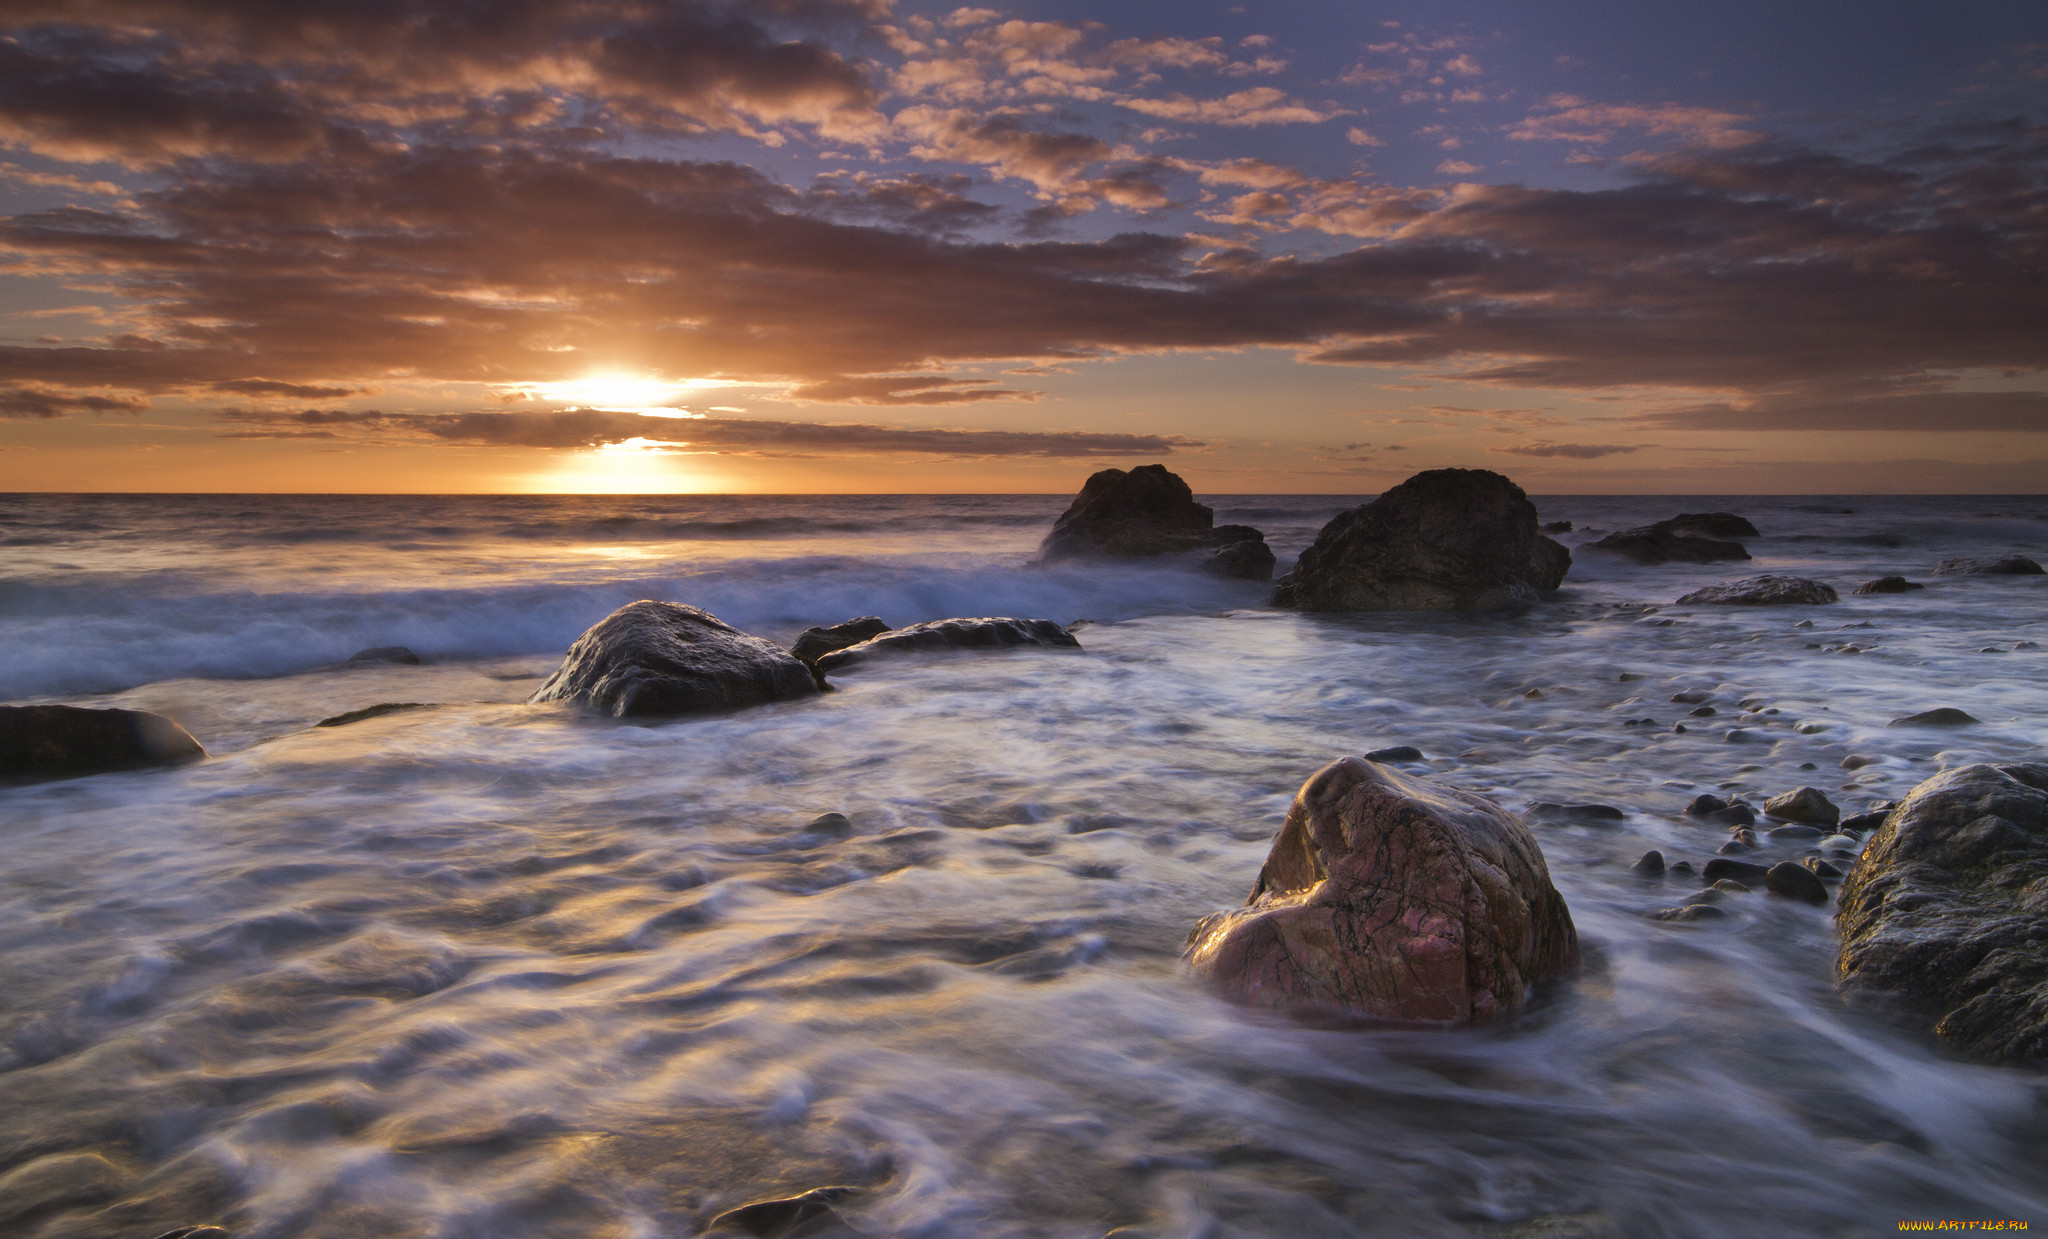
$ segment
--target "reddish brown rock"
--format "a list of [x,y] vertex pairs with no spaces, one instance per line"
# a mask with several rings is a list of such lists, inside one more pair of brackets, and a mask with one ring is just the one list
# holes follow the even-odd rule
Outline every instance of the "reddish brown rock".
[[1337,761],[1312,777],[1298,793],[1246,907],[1205,918],[1191,935],[1188,957],[1195,971],[1235,1001],[1255,1006],[1396,1022],[1453,1026],[1497,1020],[1521,1008],[1534,982],[1568,973],[1579,961],[1576,937],[1567,905],[1551,883],[1539,845],[1522,821],[1491,801],[1353,757]]

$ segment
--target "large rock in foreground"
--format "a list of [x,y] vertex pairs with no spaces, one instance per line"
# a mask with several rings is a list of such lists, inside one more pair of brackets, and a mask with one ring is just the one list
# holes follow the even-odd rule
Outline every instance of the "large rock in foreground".
[[1540,587],[1554,588],[1569,566],[1569,553],[1560,545],[1538,537],[1535,507],[1518,486],[1502,475],[1485,470],[1439,469],[1418,474],[1369,503],[1333,518],[1276,587],[1272,605],[1311,611],[1477,610],[1532,603]]
[[1832,586],[1809,579],[1782,575],[1768,574],[1695,590],[1676,599],[1676,605],[1820,605],[1838,602],[1840,596]]
[[1471,1024],[1508,1016],[1523,1005],[1533,983],[1569,972],[1578,962],[1577,941],[1568,908],[1551,883],[1540,847],[1520,819],[1488,800],[1353,757],[1337,761],[1310,778],[1297,795],[1245,908],[1205,918],[1191,936],[1188,957],[1195,971],[1235,1001],[1254,1006],[1409,1023]]
[[1033,647],[1063,649],[1080,649],[1080,643],[1066,628],[1048,619],[993,618],[956,618],[907,626],[819,657],[814,663],[820,673],[837,672],[878,658],[945,650]]
[[1971,765],[1937,775],[1918,786],[1890,815],[1868,843],[1838,893],[1838,982],[1847,991],[1891,997],[1935,1017],[1935,1033],[1960,1050],[1991,1059],[2048,1059],[2048,764]]
[[623,606],[585,632],[570,648],[563,663],[530,697],[529,702],[574,701],[615,717],[711,713],[810,695],[821,691],[807,665],[771,642],[741,632],[700,609],[677,603],[645,600]]
[[92,709],[61,705],[0,706],[0,780],[33,780],[57,778],[179,762],[207,756],[197,741],[176,722],[154,713],[121,709]]
[[1270,580],[1274,559],[1260,531],[1248,526],[1214,526],[1212,509],[1195,501],[1185,481],[1158,463],[1128,470],[1104,469],[1092,475],[1040,545],[1040,557],[1047,562],[1090,557],[1137,558],[1210,549],[1201,566],[1220,575],[1244,579]]

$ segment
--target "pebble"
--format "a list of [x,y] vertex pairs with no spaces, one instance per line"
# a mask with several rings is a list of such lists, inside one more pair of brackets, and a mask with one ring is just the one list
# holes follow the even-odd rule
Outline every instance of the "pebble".
[[1647,852],[1630,868],[1630,872],[1642,877],[1651,878],[1662,877],[1666,871],[1665,858],[1660,851],[1652,850]]
[[1891,727],[1908,726],[1962,726],[1975,724],[1982,721],[1962,710],[1948,707],[1942,707],[1894,719],[1886,725]]
[[1702,793],[1689,802],[1683,811],[1690,815],[1702,815],[1720,812],[1729,807],[1728,802],[1710,793]]
[[1755,731],[1743,728],[1733,728],[1724,733],[1724,741],[1730,743],[1750,743],[1762,739]]
[[1401,745],[1374,750],[1363,755],[1366,760],[1379,763],[1396,762],[1412,762],[1424,760],[1424,754],[1415,746]]
[[1877,809],[1845,818],[1838,823],[1838,829],[1846,833],[1850,831],[1867,832],[1876,829],[1882,825],[1889,812],[1889,807],[1882,809]]
[[1670,865],[1668,872],[1676,874],[1680,873],[1691,874],[1695,872],[1693,865],[1688,861],[1681,860]]
[[1717,848],[1717,854],[1725,856],[1745,853],[1752,850],[1751,845],[1732,839]]
[[1751,892],[1754,888],[1741,882],[1730,879],[1725,878],[1715,881],[1710,889],[1727,894],[1739,894]]
[[1714,706],[1703,705],[1694,708],[1688,712],[1689,716],[1696,717],[1710,717],[1715,716],[1718,712]]
[[1843,758],[1839,764],[1840,768],[1847,770],[1855,770],[1876,764],[1883,759],[1857,754],[1852,754]]
[[1830,895],[1816,873],[1803,865],[1785,861],[1772,866],[1766,873],[1766,887],[1773,894],[1819,905],[1827,904]]
[[1709,904],[1690,904],[1680,907],[1663,909],[1651,914],[1653,919],[1665,922],[1688,923],[1726,918],[1728,914],[1724,910]]
[[1797,824],[1774,828],[1768,832],[1768,837],[1775,843],[1788,844],[1821,840],[1824,836],[1824,832],[1814,826],[1802,824]]
[[1581,820],[1621,820],[1626,816],[1621,809],[1608,805],[1591,803],[1575,804],[1563,804],[1552,802],[1537,802],[1530,805],[1528,812],[1533,816],[1556,818],[1569,818]]
[[1725,859],[1707,861],[1703,874],[1704,878],[1711,883],[1726,878],[1753,884],[1761,884],[1768,872],[1767,866],[1740,861]]
[[1693,705],[1700,704],[1710,700],[1713,694],[1707,690],[1687,690],[1672,694],[1670,700],[1677,703]]

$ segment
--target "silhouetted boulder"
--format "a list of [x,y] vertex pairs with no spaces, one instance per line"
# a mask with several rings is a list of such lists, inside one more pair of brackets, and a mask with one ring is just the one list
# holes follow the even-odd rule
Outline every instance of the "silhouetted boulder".
[[1270,580],[1276,563],[1276,557],[1265,541],[1262,533],[1254,527],[1239,525],[1217,526],[1212,532],[1210,544],[1213,548],[1203,562],[1207,570],[1229,578],[1261,581]]
[[1525,579],[1531,587],[1541,592],[1549,592],[1560,588],[1573,562],[1569,549],[1551,538],[1539,535],[1532,546],[1530,564]]
[[1617,552],[1645,565],[1675,562],[1704,563],[1751,559],[1750,553],[1739,543],[1725,539],[1737,528],[1753,536],[1756,529],[1741,517],[1726,513],[1686,514],[1649,525],[1609,534],[1593,544],[1594,548]]
[[1924,590],[1925,586],[1896,575],[1891,575],[1867,581],[1852,592],[1859,595],[1893,594]]
[[1727,512],[1684,513],[1656,524],[1682,536],[1715,539],[1729,539],[1760,536],[1757,528],[1743,516]]
[[1838,892],[1838,982],[1851,993],[1882,997],[1934,1018],[1936,1035],[1964,1052],[1995,1059],[2048,1059],[2048,855],[2048,764],[1978,765],[1942,772],[1919,785],[1873,835]]
[[859,643],[889,631],[890,627],[878,617],[867,616],[848,620],[832,626],[815,626],[804,630],[792,645],[791,652],[803,662],[812,663],[824,655]]
[[1272,605],[1311,611],[1479,610],[1531,603],[1539,587],[1560,578],[1557,554],[1568,568],[1569,556],[1562,546],[1539,550],[1535,508],[1518,486],[1504,476],[1486,470],[1440,469],[1419,473],[1370,502],[1333,518],[1276,587]]
[[976,650],[1029,647],[1061,649],[1080,649],[1080,643],[1066,628],[1048,619],[994,618],[956,618],[913,625],[892,630],[858,644],[821,656],[815,664],[821,673],[836,673],[877,658],[949,650]]
[[1541,848],[1522,821],[1489,800],[1354,757],[1327,766],[1303,784],[1244,908],[1206,917],[1191,934],[1188,957],[1194,970],[1233,1000],[1255,1006],[1392,1021],[1463,1025],[1507,1017],[1523,1005],[1534,983],[1571,971],[1578,962],[1578,944],[1568,909],[1549,879]]
[[1948,727],[1977,725],[1981,720],[1963,710],[1952,707],[1940,707],[1891,720],[1887,727]]
[[770,642],[741,632],[702,610],[679,603],[645,600],[624,605],[588,630],[570,648],[563,663],[530,697],[529,702],[574,701],[615,717],[710,713],[805,696],[821,691],[805,663]]
[[155,713],[121,709],[92,709],[62,705],[0,706],[0,780],[41,780],[173,763],[207,756],[197,741],[176,722]]
[[1798,604],[1817,605],[1837,602],[1839,597],[1833,587],[1810,579],[1768,574],[1695,590],[1677,599],[1677,605],[1777,605]]
[[2041,564],[2023,555],[2011,554],[1996,558],[1959,558],[1943,560],[1936,564],[1932,572],[1937,575],[2040,575],[2045,572]]

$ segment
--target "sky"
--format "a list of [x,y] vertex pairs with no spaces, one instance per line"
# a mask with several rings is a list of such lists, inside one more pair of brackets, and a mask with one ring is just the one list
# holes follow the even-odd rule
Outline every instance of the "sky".
[[2048,489],[2048,7],[2035,0],[1268,4],[1149,0],[970,7],[856,0],[10,0],[0,8],[0,490],[210,492],[1071,492],[1094,469],[1162,461],[1203,493],[1374,493],[1428,467],[1491,467],[1537,493],[2031,493]]

